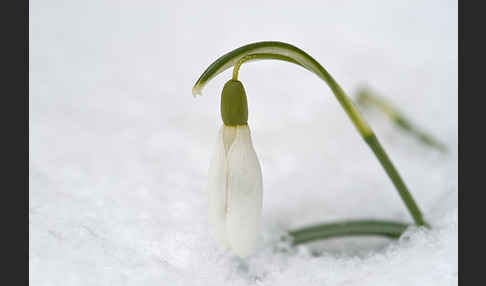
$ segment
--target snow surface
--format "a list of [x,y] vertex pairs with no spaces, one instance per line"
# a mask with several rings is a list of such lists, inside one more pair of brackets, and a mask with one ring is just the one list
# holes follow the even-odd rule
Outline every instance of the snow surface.
[[[248,1],[88,1],[47,0],[30,2],[30,235],[29,268],[31,285],[456,285],[458,281],[458,222],[457,1]],[[219,97],[223,84],[232,76],[229,70],[209,83],[202,97],[193,98],[190,89],[201,73],[215,58],[241,45],[260,40],[281,40],[302,48],[323,64],[351,96],[361,83],[370,86],[399,106],[412,120],[446,142],[451,152],[445,155],[425,147],[396,129],[376,113],[366,112],[366,116],[407,183],[434,229],[409,229],[399,241],[366,237],[327,240],[293,248],[278,240],[285,231],[314,223],[352,218],[379,218],[412,221],[385,173],[322,81],[302,68],[286,63],[270,61],[246,64],[239,72],[248,94],[251,135],[262,166],[264,186],[262,234],[263,242],[257,254],[244,261],[220,251],[208,235],[206,185],[209,162],[220,124]]]

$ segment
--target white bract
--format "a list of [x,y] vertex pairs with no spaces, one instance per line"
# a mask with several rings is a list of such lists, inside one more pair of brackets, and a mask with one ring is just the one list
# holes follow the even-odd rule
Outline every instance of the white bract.
[[210,164],[208,189],[209,197],[209,221],[211,229],[211,234],[221,247],[228,249],[240,257],[245,257],[252,254],[256,247],[259,235],[262,204],[262,175],[260,165],[252,143],[249,127],[245,125],[229,126],[224,125],[220,128],[213,157]]

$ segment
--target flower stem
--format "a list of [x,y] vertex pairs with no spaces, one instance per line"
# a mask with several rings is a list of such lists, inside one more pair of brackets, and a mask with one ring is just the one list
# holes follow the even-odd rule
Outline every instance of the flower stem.
[[257,54],[253,54],[247,55],[239,59],[238,62],[234,65],[232,77],[233,80],[238,80],[238,73],[241,66],[244,62],[258,60],[270,59],[279,60],[290,62],[295,64],[300,65],[303,67],[300,63],[291,58],[284,55],[268,53],[259,53]]
[[[361,136],[371,149],[393,183],[417,225],[426,225],[418,206],[417,205],[402,179],[371,129],[344,91],[328,72],[312,57],[302,50],[292,45],[281,42],[258,42],[243,46],[228,53],[222,56],[212,63],[203,73],[195,84],[192,91],[194,95],[200,94],[203,87],[213,77],[236,64],[245,57],[249,56],[248,59],[274,59],[286,61],[302,66],[315,74],[327,84]],[[233,75],[238,77],[238,70],[235,70]]]
[[400,196],[407,207],[413,218],[416,224],[420,226],[428,226],[424,219],[420,210],[413,197],[406,186],[404,182],[383,148],[378,139],[374,134],[370,134],[364,138],[365,141],[372,150],[376,156],[397,190]]
[[364,235],[368,236],[372,235],[389,237],[390,238],[398,238],[406,230],[409,225],[402,223],[392,221],[378,220],[350,220],[352,221],[347,221],[325,224],[321,224],[288,232],[292,239],[292,244],[295,245],[335,237]]

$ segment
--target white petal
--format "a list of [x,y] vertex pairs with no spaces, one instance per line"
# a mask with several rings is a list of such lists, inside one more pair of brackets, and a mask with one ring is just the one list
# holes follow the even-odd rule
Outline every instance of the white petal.
[[210,232],[213,238],[219,243],[222,248],[228,248],[228,245],[226,237],[226,227],[225,223],[226,217],[226,181],[227,177],[226,166],[226,154],[223,141],[224,126],[219,130],[215,148],[208,173],[208,191],[209,199],[208,203],[209,211],[209,218]]
[[262,189],[263,191],[261,168],[256,154],[253,147],[248,126],[237,126],[236,138],[230,148],[227,159],[228,163],[227,198],[228,205],[226,221],[226,231],[229,244],[234,253],[242,257],[252,254],[256,247],[259,236],[262,204]]

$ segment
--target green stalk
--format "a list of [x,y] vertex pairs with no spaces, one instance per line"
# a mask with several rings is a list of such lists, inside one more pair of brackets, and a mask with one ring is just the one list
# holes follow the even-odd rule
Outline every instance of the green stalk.
[[380,97],[373,95],[371,91],[367,89],[363,88],[357,92],[357,103],[362,106],[371,105],[375,106],[383,113],[399,128],[403,130],[414,137],[421,142],[426,145],[437,149],[442,152],[447,152],[447,148],[445,144],[436,139],[431,135],[417,127],[413,124],[394,106],[391,103]]
[[268,53],[261,53],[259,54],[252,54],[244,56],[238,60],[234,66],[232,79],[234,80],[238,80],[238,73],[240,68],[243,63],[248,61],[265,60],[273,59],[274,60],[280,60],[290,62],[301,66],[305,68],[306,67],[302,65],[298,62],[291,58],[284,55]]
[[364,138],[364,139],[375,155],[379,161],[394,185],[398,192],[400,196],[406,205],[416,224],[420,226],[428,226],[423,217],[420,210],[413,197],[406,186],[404,182],[401,178],[398,172],[384,150],[377,137],[373,134]]
[[326,239],[334,237],[351,236],[382,236],[390,238],[399,238],[409,225],[392,221],[378,220],[354,220],[350,221],[343,221],[334,223],[324,224],[308,227],[289,232],[292,239],[292,244],[295,245],[310,242],[317,240]]
[[[426,225],[423,217],[418,207],[396,169],[367,123],[355,107],[344,91],[328,72],[312,57],[302,50],[292,45],[281,42],[258,42],[243,46],[228,53],[222,56],[212,63],[202,74],[195,84],[192,91],[194,95],[201,94],[202,89],[208,81],[218,74],[242,61],[238,66],[239,67],[246,57],[249,60],[275,59],[290,62],[301,66],[312,72],[325,81],[348,116],[359,133],[377,157],[379,161],[396,188],[417,225]],[[238,70],[234,74],[238,75]]]

